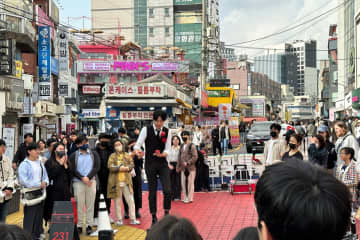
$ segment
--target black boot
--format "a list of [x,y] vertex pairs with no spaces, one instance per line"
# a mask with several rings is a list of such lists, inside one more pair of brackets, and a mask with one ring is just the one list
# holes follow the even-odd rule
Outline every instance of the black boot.
[[138,208],[136,211],[136,218],[141,218],[141,213],[140,215]]
[[124,217],[125,219],[129,219],[129,215],[127,211],[125,211]]
[[165,216],[169,215],[169,210],[165,210]]

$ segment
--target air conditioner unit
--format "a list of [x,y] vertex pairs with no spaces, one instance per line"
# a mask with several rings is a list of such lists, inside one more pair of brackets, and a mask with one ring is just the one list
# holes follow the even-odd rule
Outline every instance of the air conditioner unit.
[[109,60],[113,60],[113,55],[109,54],[107,54],[106,58]]
[[122,61],[123,60],[123,56],[122,55],[118,55],[117,58],[117,60]]

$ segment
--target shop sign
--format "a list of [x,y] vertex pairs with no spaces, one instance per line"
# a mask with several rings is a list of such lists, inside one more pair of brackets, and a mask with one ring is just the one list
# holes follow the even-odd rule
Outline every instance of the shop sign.
[[192,4],[190,5],[195,4],[201,4],[202,2],[202,0],[175,0],[174,4],[177,5],[187,5]]
[[6,149],[5,156],[7,156],[10,160],[12,162],[14,156],[15,150],[15,128],[3,128],[2,131],[2,137],[6,144]]
[[153,112],[151,111],[120,111],[120,119],[123,120],[152,120],[153,118]]
[[353,90],[352,93],[352,107],[355,109],[360,109],[360,88]]
[[352,104],[352,92],[351,92],[347,94],[345,98],[345,109],[351,108]]
[[1,60],[0,69],[0,75],[13,75],[15,52],[16,42],[17,41],[8,39],[10,40],[1,39],[0,42],[0,47],[2,50],[0,53]]
[[77,63],[77,72],[80,73],[105,73],[103,72],[110,73],[122,73],[126,74],[133,73],[143,73],[172,72],[189,72],[189,61],[173,62],[139,61],[96,61],[78,60]]
[[51,84],[49,83],[40,83],[39,86],[39,98],[43,100],[45,100],[50,99],[51,95]]
[[[110,62],[87,62],[83,63],[83,70],[86,71],[110,71]],[[80,72],[82,71],[77,71]]]
[[23,124],[23,137],[26,133],[30,133],[33,134],[34,132],[34,124]]
[[100,110],[98,109],[83,109],[82,113],[84,118],[99,118],[100,116]]
[[85,94],[100,94],[101,92],[101,86],[99,86],[93,85],[95,86],[89,85],[84,85],[82,88],[82,93]]
[[77,99],[75,98],[65,98],[65,104],[68,105],[75,105],[77,103]]
[[139,98],[155,98],[164,97],[165,95],[165,86],[163,85],[144,84],[140,85],[115,85],[109,84],[111,85],[106,85],[105,90],[105,97],[119,97],[124,98],[122,97]]
[[58,36],[59,42],[59,71],[64,72],[68,72],[69,68],[69,64],[68,47],[68,34],[66,31],[60,30],[59,31],[59,38]]
[[30,97],[26,97],[28,96],[24,97],[23,112],[23,114],[28,115],[33,114],[32,107],[32,98]]
[[340,100],[335,103],[336,110],[339,111],[344,110],[344,99]]
[[177,71],[178,67],[178,63],[170,62],[153,62],[152,65],[152,70],[155,71]]
[[15,61],[16,67],[16,72],[15,76],[20,79],[22,78],[22,62],[20,61]]
[[218,111],[220,120],[228,120],[231,116],[231,104],[219,104]]
[[[42,83],[50,83],[50,53],[50,27],[48,26],[39,26],[39,30],[38,53],[39,78],[39,82]],[[41,93],[40,96],[42,96]]]
[[59,96],[65,96],[67,97],[68,95],[68,91],[69,93],[68,88],[68,84],[66,83],[59,83]]

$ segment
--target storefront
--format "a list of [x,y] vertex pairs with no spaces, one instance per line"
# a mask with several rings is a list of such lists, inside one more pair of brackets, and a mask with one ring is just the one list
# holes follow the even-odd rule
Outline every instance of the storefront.
[[89,136],[93,136],[96,135],[101,132],[103,127],[102,122],[104,117],[101,113],[100,107],[99,109],[82,109],[82,111],[79,116],[79,117],[81,121],[81,128],[83,133]]

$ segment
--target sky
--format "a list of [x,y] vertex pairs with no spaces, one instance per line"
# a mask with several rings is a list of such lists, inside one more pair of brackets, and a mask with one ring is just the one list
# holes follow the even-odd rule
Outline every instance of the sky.
[[[221,40],[226,42],[226,44],[231,44],[250,40],[262,37],[266,35],[271,34],[292,26],[297,25],[309,19],[316,17],[338,5],[337,0],[257,0],[220,0],[221,30]],[[327,42],[329,29],[329,25],[337,23],[337,10],[328,15],[286,33],[264,40],[246,44],[242,46],[261,47],[267,47],[286,42],[291,42],[294,40],[305,40],[312,39],[317,40],[317,49],[327,49]],[[254,56],[263,54],[265,50],[256,50],[242,49],[236,48],[237,54],[248,54],[250,58]],[[318,52],[318,59],[323,59],[327,58],[327,52]]]
[[[238,0],[219,0],[220,9],[220,18],[221,40],[229,44],[241,42],[258,38],[298,24],[317,16],[337,6],[338,0]],[[327,44],[329,25],[337,22],[337,11],[333,11],[331,14],[283,34],[264,40],[242,45],[244,46],[259,47],[267,47],[286,42],[290,42],[297,39],[302,40],[314,39],[318,41],[318,49],[327,49]],[[83,21],[81,17],[85,15],[85,28],[90,28],[91,22],[90,18],[91,16],[90,10],[91,4],[91,0],[54,0],[60,6],[60,18],[63,23],[68,23],[68,19],[71,26],[82,28]],[[254,56],[264,54],[263,50],[253,50],[236,48],[237,54],[248,54],[250,58]],[[323,59],[327,58],[327,52],[318,52],[318,59]]]

